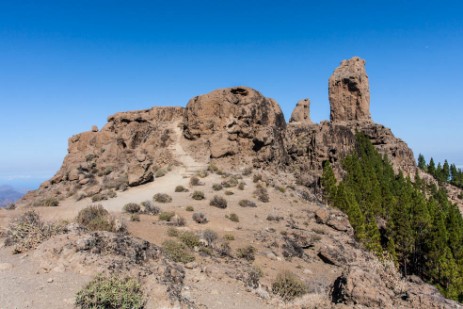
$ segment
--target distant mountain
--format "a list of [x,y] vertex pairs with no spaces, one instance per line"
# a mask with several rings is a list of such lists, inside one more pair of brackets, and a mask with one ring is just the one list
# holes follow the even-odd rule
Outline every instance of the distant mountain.
[[7,185],[4,185],[0,186],[0,207],[4,207],[11,203],[15,202],[17,200],[23,196],[23,194],[17,191],[12,187]]

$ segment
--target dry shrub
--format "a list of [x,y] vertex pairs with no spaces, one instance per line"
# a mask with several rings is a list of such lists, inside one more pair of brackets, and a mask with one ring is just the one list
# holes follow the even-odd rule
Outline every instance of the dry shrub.
[[239,201],[239,205],[242,207],[257,207],[255,203],[249,200],[245,199]]
[[200,191],[194,191],[192,195],[192,198],[195,200],[204,200],[205,198],[205,196],[204,192]]
[[233,213],[232,213],[229,215],[224,216],[231,221],[234,222],[239,222],[239,218],[237,214]]
[[201,185],[200,179],[198,177],[194,176],[190,178],[190,186],[197,186]]
[[123,210],[128,213],[135,214],[135,213],[139,213],[141,209],[140,205],[136,203],[129,203],[124,205]]
[[188,247],[192,249],[195,247],[198,247],[200,244],[200,240],[198,236],[192,232],[187,231],[180,233],[178,236],[179,240],[183,243]]
[[200,224],[204,224],[208,222],[207,218],[203,213],[199,212],[200,213],[195,213],[192,215],[192,219],[196,222]]
[[220,184],[213,184],[212,189],[215,191],[219,191],[223,189],[223,186]]
[[210,205],[219,208],[223,209],[227,208],[227,201],[222,197],[215,195],[211,201],[210,200]]
[[168,211],[166,212],[161,212],[159,215],[159,220],[164,221],[169,221],[175,216],[175,212],[172,212]]
[[43,206],[46,207],[54,207],[59,206],[59,201],[58,199],[53,197],[48,197],[50,198],[45,198],[37,200],[33,202],[32,206],[37,207]]
[[176,185],[175,192],[188,192],[189,190],[183,186],[182,185],[178,185],[177,187]]
[[57,224],[43,223],[37,213],[33,210],[29,210],[12,221],[5,233],[5,246],[15,246],[13,253],[17,254],[31,249],[35,249],[38,245],[52,236],[59,234],[64,233],[65,229],[64,224]]
[[141,204],[144,208],[143,213],[146,214],[152,215],[156,215],[160,213],[160,208],[156,206],[154,206],[152,202],[148,200],[147,201],[143,201]]
[[307,293],[307,288],[306,284],[302,281],[295,275],[289,271],[283,271],[277,275],[276,279],[272,284],[272,293],[279,295],[283,300],[288,301],[295,299],[293,298],[299,297]]
[[194,210],[195,209],[191,206],[187,206],[185,209],[186,211],[193,212]]
[[243,176],[247,176],[251,175],[251,174],[253,170],[253,168],[251,167],[247,167],[243,169],[242,174]]
[[221,185],[225,188],[229,188],[234,187],[238,185],[238,180],[234,177],[232,177],[227,180],[222,182]]
[[153,200],[160,203],[168,203],[172,202],[172,197],[167,194],[163,193],[158,193],[153,196]]
[[135,213],[133,214],[131,214],[130,219],[130,221],[134,222],[138,222],[140,221],[140,217],[139,214]]
[[258,186],[254,192],[254,193],[257,197],[259,201],[267,203],[268,201],[269,203],[269,196],[266,188],[259,186],[259,188]]
[[100,231],[121,232],[125,232],[126,230],[125,226],[120,222],[110,215],[108,211],[104,209],[102,205],[98,204],[99,205],[91,205],[79,211],[76,221],[81,225],[92,231]]
[[215,231],[208,229],[203,232],[203,237],[208,243],[208,245],[211,245],[218,237],[217,233]]
[[255,259],[255,255],[256,249],[252,246],[250,245],[246,246],[247,247],[237,249],[237,253],[236,254],[238,258],[246,259],[248,261],[254,261]]

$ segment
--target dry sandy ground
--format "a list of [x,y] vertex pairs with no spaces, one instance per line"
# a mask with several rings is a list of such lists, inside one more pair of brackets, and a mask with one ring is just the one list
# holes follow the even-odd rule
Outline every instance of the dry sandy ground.
[[[340,274],[341,269],[327,265],[318,259],[315,250],[308,261],[287,262],[282,258],[280,249],[271,247],[268,243],[281,238],[279,231],[287,230],[286,221],[277,222],[265,220],[269,214],[281,216],[287,219],[291,217],[307,224],[305,228],[310,230],[311,226],[329,232],[327,226],[318,226],[307,214],[307,204],[291,190],[281,192],[274,188],[268,188],[270,196],[270,203],[259,202],[254,195],[255,186],[250,175],[242,179],[246,184],[244,190],[240,190],[236,187],[215,192],[211,186],[224,180],[221,175],[211,174],[201,180],[202,186],[189,187],[190,177],[195,171],[206,168],[206,164],[195,160],[184,151],[179,142],[171,148],[182,165],[174,167],[165,175],[148,184],[117,193],[117,197],[100,203],[111,212],[126,219],[131,234],[159,245],[168,238],[167,233],[169,226],[159,220],[157,216],[141,215],[141,222],[128,222],[129,215],[121,213],[124,205],[130,202],[139,203],[146,200],[152,200],[154,193],[166,193],[172,196],[173,202],[166,204],[155,204],[163,210],[173,211],[186,219],[186,225],[180,229],[198,232],[208,229],[215,231],[221,237],[226,234],[234,235],[235,240],[230,243],[233,252],[247,245],[251,245],[257,248],[256,260],[251,264],[262,269],[264,274],[260,282],[268,287],[279,271],[286,270],[305,275],[309,280],[312,276],[317,284],[312,289],[318,298],[317,288],[325,289]],[[11,255],[11,248],[0,248],[0,308],[72,308],[75,294],[90,278],[86,275],[58,268],[47,273],[40,266],[40,261],[34,260],[33,252],[21,255]],[[225,261],[198,256],[195,266],[187,270],[183,295],[192,300],[201,308],[274,308],[282,305],[273,298],[265,299],[256,296],[256,291],[250,291],[242,281],[236,280],[237,271],[236,266]],[[76,201],[71,198],[61,202],[58,207],[44,208],[35,208],[44,220],[73,220],[79,211],[92,203],[90,199]],[[191,219],[192,213],[185,210],[186,206],[192,206],[196,212],[203,212],[210,221],[206,224],[198,224]],[[228,206],[225,210],[209,206],[209,201],[215,194],[227,198]],[[0,227],[5,228],[11,217],[19,214],[22,210],[0,212]],[[241,199],[248,199],[256,202],[257,208],[244,208],[238,205]],[[191,195],[194,190],[201,190],[206,194],[206,200],[198,201],[192,199]],[[177,193],[173,191],[178,184],[189,188],[189,192]],[[232,222],[224,217],[235,212],[239,217],[239,222]],[[340,235],[339,241],[349,241],[349,237]],[[234,195],[224,195],[225,190],[232,191]],[[155,304],[149,303],[148,308],[157,308]],[[263,289],[264,298],[269,296]]]

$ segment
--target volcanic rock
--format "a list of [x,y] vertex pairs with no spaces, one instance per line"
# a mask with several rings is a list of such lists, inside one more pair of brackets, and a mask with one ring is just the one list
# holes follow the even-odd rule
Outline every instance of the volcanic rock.
[[354,57],[350,59],[342,61],[340,66],[337,68],[329,79],[330,120],[333,122],[347,122],[352,121],[367,122],[371,121],[370,110],[370,97],[368,77],[365,70],[365,60],[358,57]]
[[291,115],[290,121],[288,122],[292,123],[311,124],[312,124],[312,122],[310,118],[310,100],[308,99],[299,100],[296,106]]

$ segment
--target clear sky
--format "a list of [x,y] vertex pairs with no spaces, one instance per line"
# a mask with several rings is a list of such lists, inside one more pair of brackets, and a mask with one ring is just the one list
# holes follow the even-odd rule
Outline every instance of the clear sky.
[[90,129],[93,124],[103,127],[109,115],[115,112],[147,108],[157,105],[185,106],[191,97],[219,88],[240,85],[250,86],[279,101],[287,119],[298,99],[311,98],[312,119],[316,122],[329,119],[327,80],[342,59],[358,56],[366,59],[371,91],[371,112],[374,120],[389,127],[417,153],[442,161],[446,158],[458,164],[463,164],[463,99],[463,5],[461,1],[217,1],[86,1],[19,1],[0,1],[0,102],[1,106],[0,139],[2,143],[0,154],[0,183],[34,183],[54,175],[67,152],[67,139],[72,135]]

